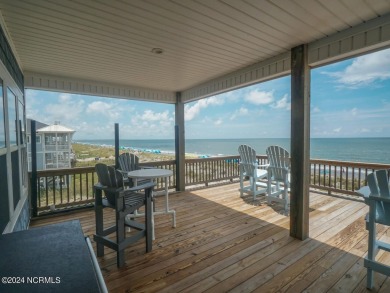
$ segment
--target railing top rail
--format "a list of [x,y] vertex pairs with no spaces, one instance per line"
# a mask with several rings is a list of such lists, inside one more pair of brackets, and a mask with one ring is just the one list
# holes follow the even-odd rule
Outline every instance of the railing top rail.
[[199,162],[210,161],[219,161],[221,160],[236,159],[240,157],[237,155],[233,155],[235,156],[220,156],[216,157],[200,158],[186,159],[185,161],[189,163]]
[[344,161],[332,160],[315,159],[311,159],[310,161],[311,163],[328,165],[332,165],[346,167],[366,168],[369,169],[388,169],[390,168],[390,164],[371,163],[359,162]]
[[177,162],[174,160],[168,160],[164,161],[160,161],[144,162],[140,162],[139,165],[142,166],[162,166],[175,164]]
[[40,177],[53,176],[68,175],[84,173],[94,172],[95,168],[94,166],[90,166],[86,167],[81,167],[69,168],[57,169],[41,170],[37,171],[37,175]]
[[[390,169],[390,164],[369,163],[361,162],[340,161],[334,160],[310,159],[311,164],[318,164],[335,166],[344,167],[348,167],[372,169]],[[94,172],[94,166],[90,166],[86,167],[66,168],[60,169],[39,170],[36,174],[41,177],[50,176],[68,175],[77,174],[83,173]],[[203,158],[185,159],[186,163],[191,163],[211,161],[216,161],[233,159],[237,159],[239,158],[238,154],[233,156],[227,156],[215,157]],[[143,162],[139,164],[142,166],[154,166],[158,167],[161,166],[172,165],[177,162],[174,160],[165,161]],[[267,155],[257,155],[256,157],[259,159],[267,159]]]

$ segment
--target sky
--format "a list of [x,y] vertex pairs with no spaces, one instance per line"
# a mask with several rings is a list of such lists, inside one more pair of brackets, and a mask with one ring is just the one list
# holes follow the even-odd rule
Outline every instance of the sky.
[[[347,137],[390,137],[390,49],[385,50],[317,68],[311,70],[311,138]],[[63,125],[76,130],[73,140],[92,139],[114,139],[114,123],[119,123],[121,139],[174,139],[174,105],[148,102],[33,90],[26,90],[26,117],[48,124],[58,121]],[[185,125],[186,139],[231,138],[290,138],[290,113],[291,107],[290,76],[280,78],[185,104]]]

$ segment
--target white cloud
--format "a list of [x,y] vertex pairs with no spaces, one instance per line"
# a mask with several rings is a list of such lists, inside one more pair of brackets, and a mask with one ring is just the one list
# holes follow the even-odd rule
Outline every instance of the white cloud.
[[324,73],[337,78],[339,83],[347,86],[358,87],[367,86],[365,85],[370,84],[378,80],[383,80],[390,79],[390,49],[378,52],[359,57],[354,60],[352,64],[347,67],[342,71],[330,73],[325,71]]
[[337,133],[341,133],[339,132],[343,129],[340,127],[332,130],[334,131],[333,132]]
[[288,98],[288,96],[286,93],[282,98],[271,105],[272,108],[279,109],[283,109],[290,110],[291,108],[291,103]]
[[214,122],[214,126],[215,124],[217,126],[222,124],[223,122],[223,120],[222,119],[218,119]]
[[238,114],[242,116],[247,115],[249,111],[248,110],[247,108],[243,107],[242,107],[238,110]]
[[[47,104],[44,110],[44,117],[38,118],[38,120],[52,125],[55,121],[59,121],[65,125],[74,125],[76,121],[80,119],[83,115],[85,111],[85,103],[83,99],[77,98],[73,99],[69,96],[65,95],[61,95],[61,97],[58,101],[58,103]],[[40,112],[42,116],[42,111],[40,111]]]
[[269,104],[273,102],[275,98],[274,97],[274,91],[268,91],[270,92],[264,91],[254,90],[250,92],[249,93],[244,99],[248,102],[255,105],[265,105]]
[[37,90],[27,89],[25,91],[26,98],[27,97],[32,100],[33,100],[38,96],[38,92]]
[[117,119],[121,114],[121,108],[114,104],[115,103],[110,103],[99,101],[94,101],[87,106],[86,113],[91,114],[97,114],[109,117],[111,119]]
[[[141,116],[140,117],[143,121],[156,122],[162,122],[169,121],[169,122],[173,121],[173,118],[169,116],[169,111],[159,112],[155,112],[151,110],[145,110]],[[138,117],[137,118],[138,120]]]
[[130,118],[129,124],[125,123],[123,130],[124,136],[133,137],[161,137],[165,135],[170,135],[175,130],[173,129],[174,123],[174,119],[168,110],[161,112],[156,112],[152,110],[146,110],[141,113],[137,113]]
[[201,110],[211,105],[221,105],[225,102],[220,98],[218,98],[214,96],[213,97],[202,99],[196,102],[192,105],[185,105],[184,112],[185,110],[185,121],[189,121],[193,119],[197,116],[198,116]]
[[223,93],[217,96],[218,98],[219,99],[223,99],[221,100],[231,102],[235,102],[239,101],[239,98],[240,94],[239,91],[241,90],[231,90],[233,91],[228,91],[230,92]]
[[63,94],[60,94],[58,98],[61,103],[65,103],[71,101],[71,95],[66,93],[61,93]]
[[113,106],[108,103],[107,103],[99,101],[97,101],[90,103],[87,107],[87,113],[103,113],[106,111],[111,109],[112,107]]
[[239,108],[241,109],[236,110],[230,118],[230,120],[234,120],[236,118],[240,116],[243,116],[248,115],[249,111],[247,108],[243,107]]
[[357,108],[353,108],[350,112],[351,112],[351,115],[356,116],[358,111],[357,112]]
[[313,113],[317,113],[321,112],[321,111],[318,107],[314,107],[311,111]]

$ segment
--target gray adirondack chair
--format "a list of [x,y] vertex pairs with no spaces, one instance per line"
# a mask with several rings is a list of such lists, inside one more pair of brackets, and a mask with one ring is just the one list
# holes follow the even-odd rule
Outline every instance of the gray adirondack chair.
[[267,190],[267,200],[269,204],[274,201],[282,203],[286,212],[288,210],[289,198],[288,193],[290,186],[290,156],[288,151],[279,146],[271,146],[267,148],[266,153],[268,158],[269,164],[267,169],[268,173]]
[[[95,165],[95,169],[99,179],[99,183],[94,186],[95,200],[95,209],[96,231],[94,238],[97,244],[97,256],[104,256],[104,245],[117,251],[117,266],[121,267],[125,264],[124,249],[141,238],[146,237],[146,253],[152,250],[152,205],[151,201],[154,184],[150,182],[144,185],[126,189],[123,186],[123,175],[112,167],[100,163]],[[114,226],[104,229],[103,208],[111,208],[115,210],[115,214],[116,220]],[[145,205],[145,223],[137,222],[125,216],[130,215]],[[126,237],[125,227],[131,227],[138,231],[129,237]],[[116,241],[106,236],[116,232]],[[105,198],[103,197],[104,192]]]
[[[248,193],[253,195],[253,199],[256,200],[256,196],[260,194],[265,194],[267,191],[267,186],[265,182],[260,180],[267,177],[267,171],[264,169],[258,169],[262,167],[265,169],[266,165],[257,165],[256,151],[248,145],[240,145],[238,149],[240,156],[239,171],[240,169],[240,194],[242,198],[243,193]],[[245,185],[245,179],[247,176],[249,179],[249,184]]]
[[[118,157],[118,161],[120,168],[118,171],[122,172],[124,183],[130,187],[133,187],[135,184],[133,180],[129,179],[127,175],[129,173],[128,172],[141,169],[139,165],[139,157],[134,154],[128,153],[123,153]],[[152,181],[148,179],[143,179],[141,180],[137,180],[137,185],[141,185]]]
[[373,272],[376,271],[385,275],[390,276],[390,266],[387,265],[380,262],[375,258],[380,248],[381,249],[390,252],[390,244],[381,241],[376,238],[376,224],[378,223],[384,225],[390,226],[390,203],[389,180],[388,174],[386,170],[378,170],[368,175],[367,178],[368,185],[370,189],[370,194],[364,197],[365,201],[369,206],[369,212],[366,217],[366,228],[369,234],[368,239],[368,252],[363,264],[367,269],[367,288],[372,289],[374,281]]

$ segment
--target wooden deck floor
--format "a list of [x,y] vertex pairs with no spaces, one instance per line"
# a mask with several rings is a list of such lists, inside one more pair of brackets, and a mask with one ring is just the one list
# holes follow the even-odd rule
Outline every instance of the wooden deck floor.
[[[170,195],[170,204],[177,212],[177,227],[172,229],[170,216],[156,216],[156,239],[151,253],[145,254],[145,244],[143,240],[126,250],[126,267],[119,270],[116,266],[115,252],[106,248],[106,255],[98,260],[108,288],[110,292],[298,292],[366,292],[365,285],[366,270],[363,266],[363,258],[367,250],[367,234],[365,230],[364,216],[368,210],[364,203],[312,192],[310,198],[310,238],[302,242],[289,237],[289,218],[279,212],[278,205],[270,206],[261,200],[255,203],[249,198],[240,198],[237,183],[223,186]],[[34,220],[30,226],[43,225],[73,219],[79,219],[86,235],[92,236],[95,229],[93,210],[89,210],[45,219]],[[375,273],[375,290],[370,292],[390,292],[390,279]],[[379,226],[378,231],[382,238],[390,238],[390,231]],[[377,255],[381,260],[390,264],[390,253],[384,253]],[[163,206],[163,198],[158,198],[157,207]],[[107,209],[107,214],[113,221],[113,212]]]

